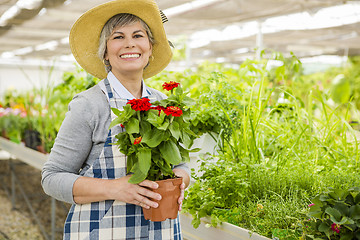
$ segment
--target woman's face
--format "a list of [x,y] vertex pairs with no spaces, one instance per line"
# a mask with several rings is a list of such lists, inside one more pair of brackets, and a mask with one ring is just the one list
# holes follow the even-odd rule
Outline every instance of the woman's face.
[[111,71],[116,75],[120,74],[121,75],[128,74],[141,73],[141,77],[144,69],[147,64],[152,53],[152,46],[150,42],[147,34],[145,30],[140,22],[139,22],[121,27],[116,27],[110,36],[109,40],[107,42],[107,51],[105,57],[106,60],[109,60],[112,70]]

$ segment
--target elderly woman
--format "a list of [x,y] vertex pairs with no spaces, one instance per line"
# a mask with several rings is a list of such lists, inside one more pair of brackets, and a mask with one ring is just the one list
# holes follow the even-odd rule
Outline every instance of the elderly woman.
[[[126,174],[126,156],[120,153],[112,143],[116,134],[124,130],[117,126],[109,130],[109,125],[113,118],[110,108],[122,108],[130,99],[147,97],[153,101],[164,99],[165,95],[146,86],[143,80],[157,74],[167,66],[171,59],[172,53],[163,26],[163,21],[166,17],[161,13],[153,0],[117,0],[100,5],[86,12],[76,21],[70,33],[70,46],[76,60],[87,72],[103,80],[92,88],[75,96],[69,105],[69,110],[63,122],[47,162],[44,166],[42,174],[42,185],[46,193],[59,200],[72,203],[64,228],[64,239],[182,239],[181,235],[179,219],[168,219],[162,222],[152,222],[144,219],[141,207],[156,208],[159,204],[150,199],[160,200],[162,196],[150,190],[158,187],[157,183],[147,180],[135,185],[128,182],[130,176]],[[180,209],[183,198],[183,192],[190,180],[188,166],[181,164],[173,168],[175,175],[184,178],[179,199]],[[115,174],[108,174],[109,170]]]

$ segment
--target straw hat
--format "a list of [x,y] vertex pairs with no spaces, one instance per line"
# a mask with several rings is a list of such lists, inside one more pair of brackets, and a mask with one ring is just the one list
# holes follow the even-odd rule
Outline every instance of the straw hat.
[[113,16],[117,14],[124,13],[132,14],[142,19],[149,27],[155,40],[153,47],[152,54],[153,58],[149,60],[149,65],[144,69],[143,78],[145,79],[155,75],[164,69],[169,63],[172,57],[172,52],[163,27],[163,21],[166,21],[166,18],[153,0],[114,0],[95,7],[84,13],[74,24],[70,32],[69,39],[71,51],[79,64],[83,68],[89,73],[98,78],[102,79],[107,76],[103,62],[98,56],[99,40],[102,29],[106,22]]

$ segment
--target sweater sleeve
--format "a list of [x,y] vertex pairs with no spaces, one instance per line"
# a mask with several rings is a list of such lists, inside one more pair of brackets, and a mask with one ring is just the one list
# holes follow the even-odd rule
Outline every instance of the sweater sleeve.
[[82,167],[88,156],[92,146],[92,137],[93,133],[92,122],[92,111],[90,102],[84,97],[77,94],[69,104],[69,109],[59,131],[52,149],[48,160],[44,165],[42,172],[42,185],[45,193],[61,201],[70,203],[74,203],[72,190],[74,183],[79,176],[79,171]]

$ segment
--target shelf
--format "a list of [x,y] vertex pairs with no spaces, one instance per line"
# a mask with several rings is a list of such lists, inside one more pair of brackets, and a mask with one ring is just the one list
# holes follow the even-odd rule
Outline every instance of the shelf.
[[41,170],[45,162],[47,161],[48,155],[41,153],[30,148],[24,146],[20,144],[15,143],[6,139],[2,137],[0,137],[0,149],[1,149],[7,152],[13,156],[17,159],[22,161],[35,168]]

